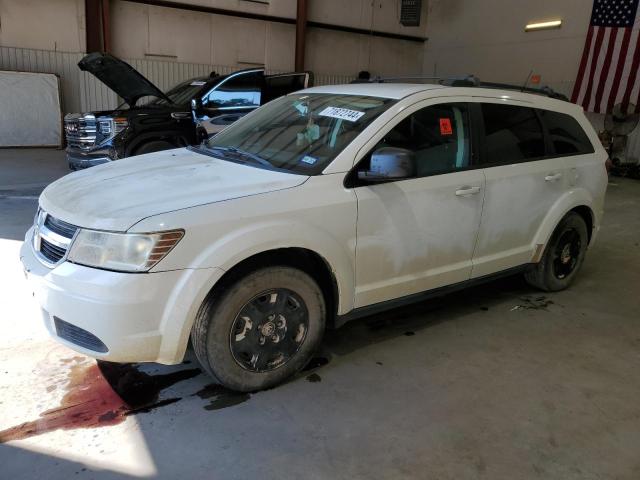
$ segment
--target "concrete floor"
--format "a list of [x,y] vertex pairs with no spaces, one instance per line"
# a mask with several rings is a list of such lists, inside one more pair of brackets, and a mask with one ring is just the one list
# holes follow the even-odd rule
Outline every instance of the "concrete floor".
[[[355,322],[327,335],[314,368],[278,388],[250,395],[233,394],[215,386],[190,363],[172,367],[151,365],[116,368],[79,356],[47,338],[18,263],[19,238],[31,222],[36,205],[32,175],[55,177],[64,171],[61,151],[0,151],[0,243],[0,301],[4,313],[0,318],[0,438],[15,438],[0,445],[1,478],[134,478],[139,477],[241,479],[256,478],[365,479],[621,479],[638,480],[640,473],[640,181],[613,178],[609,187],[604,226],[574,286],[566,292],[545,295],[528,287],[516,276],[432,301]],[[27,160],[9,162],[14,153]],[[22,193],[10,183],[27,185]]]

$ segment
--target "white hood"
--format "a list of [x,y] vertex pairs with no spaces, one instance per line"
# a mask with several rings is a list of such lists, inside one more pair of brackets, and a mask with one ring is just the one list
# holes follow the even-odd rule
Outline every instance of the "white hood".
[[176,149],[133,157],[94,167],[67,175],[48,186],[40,197],[40,206],[47,212],[55,217],[80,227],[116,231],[125,231],[143,218],[175,210],[294,187],[303,183],[309,177],[257,168],[219,159],[185,149]]

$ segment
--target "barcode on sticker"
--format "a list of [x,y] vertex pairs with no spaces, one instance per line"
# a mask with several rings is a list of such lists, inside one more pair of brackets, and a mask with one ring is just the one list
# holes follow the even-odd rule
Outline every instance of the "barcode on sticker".
[[365,114],[365,112],[348,109],[344,108],[334,107],[328,107],[319,113],[320,116],[324,116],[339,119],[355,122]]

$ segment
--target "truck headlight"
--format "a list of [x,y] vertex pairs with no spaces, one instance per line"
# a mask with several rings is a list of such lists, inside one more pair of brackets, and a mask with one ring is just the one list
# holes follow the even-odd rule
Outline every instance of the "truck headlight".
[[74,240],[68,255],[68,260],[77,264],[110,270],[128,272],[146,272],[154,266],[171,251],[184,235],[184,230],[176,230],[144,234],[132,233],[117,233],[80,229]]
[[123,117],[117,117],[113,119],[114,125],[115,134],[117,134],[123,131],[128,126],[128,122],[127,118]]
[[97,121],[97,125],[98,131],[102,136],[110,138],[112,136],[114,136],[126,129],[128,125],[128,121],[126,117],[117,117],[113,118],[107,117],[98,117]]

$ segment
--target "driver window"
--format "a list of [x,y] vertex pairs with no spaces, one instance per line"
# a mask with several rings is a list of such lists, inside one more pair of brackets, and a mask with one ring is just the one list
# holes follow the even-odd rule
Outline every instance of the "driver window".
[[469,167],[471,159],[470,146],[469,112],[467,103],[451,103],[430,106],[422,109],[412,114],[403,120],[387,133],[383,139],[375,146],[372,152],[384,147],[394,147],[407,149],[413,151],[416,158],[417,176],[421,177],[452,172]]
[[262,72],[255,72],[251,73],[241,74],[226,81],[205,95],[202,100],[203,106],[209,108],[234,107],[256,107],[260,106],[261,96],[261,85],[263,77]]

